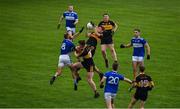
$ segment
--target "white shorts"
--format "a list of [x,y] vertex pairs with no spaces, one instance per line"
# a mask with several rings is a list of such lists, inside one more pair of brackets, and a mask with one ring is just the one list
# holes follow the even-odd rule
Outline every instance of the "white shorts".
[[106,101],[110,101],[111,99],[115,99],[116,95],[116,93],[105,92],[104,94],[104,98]]
[[67,32],[71,31],[73,35],[75,32],[75,28],[67,27],[66,28]]
[[68,66],[72,64],[71,60],[70,59],[69,55],[61,55],[60,54],[59,59],[58,67],[63,67],[68,65]]
[[132,61],[139,62],[140,62],[144,61],[144,57],[140,56],[132,56]]

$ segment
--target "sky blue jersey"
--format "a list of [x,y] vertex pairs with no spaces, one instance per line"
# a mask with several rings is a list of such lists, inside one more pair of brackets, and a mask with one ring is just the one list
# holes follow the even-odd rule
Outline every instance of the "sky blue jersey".
[[145,53],[145,51],[144,47],[146,43],[147,43],[145,39],[141,38],[137,37],[139,38],[133,37],[131,40],[131,44],[133,47],[134,48],[133,52],[133,56],[139,56],[144,57]]
[[108,71],[110,72],[106,72],[104,75],[106,78],[106,82],[104,91],[105,93],[108,92],[113,93],[117,93],[118,89],[119,82],[120,80],[124,80],[124,76],[120,74],[116,73],[118,72],[112,71]]
[[72,41],[68,39],[64,39],[61,46],[61,54],[60,52],[61,55],[68,54],[74,50],[75,46]]
[[78,17],[77,13],[72,11],[73,12],[67,11],[63,13],[63,15],[66,20],[66,27],[75,28],[74,22],[78,19]]

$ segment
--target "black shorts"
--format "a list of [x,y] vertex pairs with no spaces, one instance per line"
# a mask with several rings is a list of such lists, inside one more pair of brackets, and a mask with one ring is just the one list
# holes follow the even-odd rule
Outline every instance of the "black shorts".
[[146,101],[146,100],[148,96],[148,92],[146,91],[136,91],[135,95],[134,93],[134,97],[137,101],[138,100]]
[[101,45],[104,44],[113,44],[113,40],[112,37],[107,37],[109,38],[102,38],[101,41]]
[[88,58],[90,59],[84,59],[81,63],[83,66],[87,71],[88,72],[93,72],[94,62],[92,58]]

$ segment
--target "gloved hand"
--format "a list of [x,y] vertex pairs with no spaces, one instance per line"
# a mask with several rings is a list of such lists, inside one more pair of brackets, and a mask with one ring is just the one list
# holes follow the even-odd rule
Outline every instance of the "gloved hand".
[[150,55],[147,55],[147,60],[150,60]]
[[104,88],[104,85],[102,84],[100,84],[100,88]]
[[80,32],[81,34],[84,29],[84,25],[79,32],[79,34]]
[[125,46],[126,45],[122,44],[121,43],[120,48],[125,48]]

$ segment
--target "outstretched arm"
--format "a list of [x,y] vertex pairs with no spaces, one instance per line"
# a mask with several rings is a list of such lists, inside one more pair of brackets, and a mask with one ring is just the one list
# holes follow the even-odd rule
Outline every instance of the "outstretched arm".
[[129,82],[127,83],[132,84],[132,81],[129,79],[124,77],[124,81]]
[[84,27],[82,27],[80,31],[79,29],[79,32],[78,32],[73,35],[73,39],[74,39],[80,35],[84,29]]
[[120,47],[121,48],[128,48],[132,47],[132,44],[130,43],[126,44],[125,46],[125,44],[121,44]]

